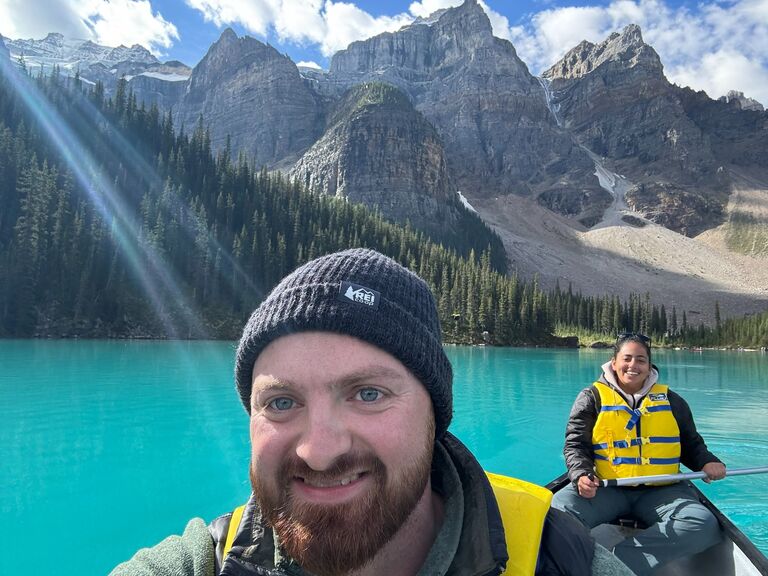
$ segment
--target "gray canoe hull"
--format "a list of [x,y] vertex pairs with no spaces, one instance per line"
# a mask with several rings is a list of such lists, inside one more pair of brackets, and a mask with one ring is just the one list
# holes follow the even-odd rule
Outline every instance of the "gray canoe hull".
[[[723,539],[721,543],[701,553],[688,557],[679,559],[664,566],[654,572],[654,576],[768,576],[768,559],[707,497],[692,484],[690,484],[703,504],[711,510],[720,523],[723,535]],[[606,524],[593,528],[592,533],[598,543],[610,550],[621,541],[638,530],[629,526],[610,525]],[[554,492],[565,486],[569,479],[564,475],[547,484],[547,488]]]

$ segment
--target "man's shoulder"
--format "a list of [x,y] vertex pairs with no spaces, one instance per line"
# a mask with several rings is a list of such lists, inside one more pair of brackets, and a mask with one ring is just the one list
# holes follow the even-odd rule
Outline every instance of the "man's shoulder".
[[151,548],[140,549],[130,560],[119,565],[111,572],[109,576],[163,576],[170,574],[189,576],[210,576],[214,571],[214,549],[211,535],[204,521],[198,517],[189,521],[182,535],[170,536]]

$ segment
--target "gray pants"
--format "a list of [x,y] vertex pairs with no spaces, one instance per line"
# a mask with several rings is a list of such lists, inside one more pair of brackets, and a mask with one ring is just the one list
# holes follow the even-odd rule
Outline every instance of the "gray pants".
[[555,494],[552,506],[573,515],[589,528],[624,517],[634,517],[649,527],[619,543],[614,549],[614,554],[639,576],[650,573],[655,567],[679,557],[698,553],[719,542],[721,537],[718,521],[710,511],[699,502],[691,488],[686,483],[681,482],[664,486],[631,488],[623,487],[599,487],[594,498],[587,499],[580,496],[572,483]]

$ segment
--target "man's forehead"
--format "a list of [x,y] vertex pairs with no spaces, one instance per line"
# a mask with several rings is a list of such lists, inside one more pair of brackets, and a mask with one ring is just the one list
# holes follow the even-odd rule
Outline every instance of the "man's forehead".
[[253,389],[281,387],[288,388],[297,388],[304,387],[333,389],[368,382],[378,381],[396,383],[406,379],[407,374],[390,366],[374,364],[367,366],[334,374],[325,375],[313,374],[310,378],[293,376],[289,371],[276,368],[272,370],[259,370],[258,366],[254,366],[253,377]]
[[284,335],[274,340],[264,348],[255,360],[253,375],[257,370],[268,368],[293,369],[298,372],[303,368],[312,370],[317,369],[329,371],[357,370],[370,365],[390,366],[395,370],[406,369],[400,360],[385,350],[366,341],[349,335],[322,331],[307,331]]

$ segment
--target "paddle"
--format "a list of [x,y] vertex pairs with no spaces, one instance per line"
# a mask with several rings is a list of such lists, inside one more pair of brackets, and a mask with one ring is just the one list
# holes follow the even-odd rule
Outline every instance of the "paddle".
[[[688,473],[684,473],[661,475],[653,475],[632,477],[606,480],[599,480],[600,486],[629,486],[643,484],[650,484],[662,482],[671,482],[680,480],[695,479],[703,478],[707,476],[705,472],[692,472]],[[768,466],[763,467],[747,468],[726,470],[726,476],[733,476],[755,474],[768,473]]]

